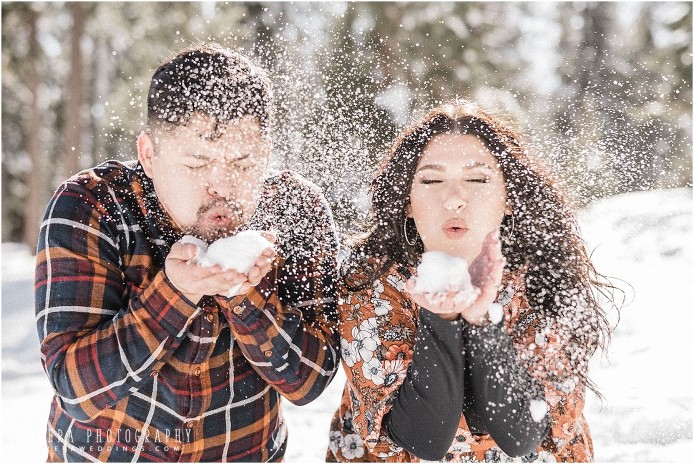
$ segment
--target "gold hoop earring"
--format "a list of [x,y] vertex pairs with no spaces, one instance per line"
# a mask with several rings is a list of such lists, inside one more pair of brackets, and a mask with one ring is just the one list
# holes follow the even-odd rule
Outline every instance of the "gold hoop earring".
[[407,233],[407,222],[408,218],[406,216],[403,223],[403,229],[405,241],[411,246],[414,246],[416,243],[416,239],[411,241],[408,236]]
[[501,241],[504,243],[508,245],[512,244],[512,239],[515,228],[515,218],[513,214],[510,215],[511,219],[511,227],[510,231],[507,236],[501,235]]

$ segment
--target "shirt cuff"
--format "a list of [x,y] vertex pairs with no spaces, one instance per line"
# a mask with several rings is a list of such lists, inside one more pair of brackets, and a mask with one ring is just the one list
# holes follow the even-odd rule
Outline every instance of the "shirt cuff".
[[166,276],[164,270],[160,270],[139,297],[141,304],[150,314],[153,319],[162,327],[175,337],[179,336],[191,317],[199,308],[185,297],[181,292],[176,289]]
[[241,323],[245,326],[248,327],[255,323],[258,319],[262,310],[266,307],[266,304],[271,295],[277,292],[275,283],[276,279],[274,270],[267,274],[259,283],[259,284],[251,289],[248,294],[235,296],[230,298],[226,298],[218,295],[215,297],[222,307],[227,309],[228,318],[230,323]]
[[425,308],[420,308],[420,317],[438,334],[447,334],[453,336],[460,333],[462,325],[462,319],[458,319],[450,321],[443,318]]

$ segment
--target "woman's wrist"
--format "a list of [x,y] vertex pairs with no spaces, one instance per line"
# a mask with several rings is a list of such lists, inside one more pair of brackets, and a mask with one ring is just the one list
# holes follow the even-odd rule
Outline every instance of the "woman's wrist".
[[456,312],[453,312],[449,313],[433,313],[435,314],[439,317],[443,319],[451,322],[457,320],[461,317],[461,314]]
[[485,314],[481,316],[476,316],[472,317],[463,315],[463,319],[470,324],[475,326],[479,326],[481,327],[486,326],[490,324],[490,320],[487,314]]
[[490,324],[489,312],[486,308],[486,305],[480,305],[472,311],[464,311],[460,313],[463,319],[467,322],[472,325],[481,327],[486,326]]

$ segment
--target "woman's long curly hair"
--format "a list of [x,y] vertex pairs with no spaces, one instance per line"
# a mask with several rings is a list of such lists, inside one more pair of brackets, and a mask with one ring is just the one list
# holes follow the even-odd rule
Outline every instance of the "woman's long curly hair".
[[[512,214],[504,216],[501,227],[502,249],[510,272],[524,272],[526,293],[531,310],[522,320],[558,321],[563,336],[569,337],[567,356],[575,362],[573,372],[599,396],[599,392],[587,377],[587,363],[599,345],[604,350],[609,342],[611,329],[597,293],[613,304],[614,287],[607,278],[596,271],[588,254],[573,211],[569,208],[555,181],[528,156],[528,151],[517,134],[510,128],[472,102],[459,100],[444,104],[434,109],[408,127],[394,142],[385,161],[372,182],[370,190],[372,201],[369,229],[364,235],[353,240],[352,249],[343,271],[345,285],[351,290],[358,290],[369,285],[395,263],[416,267],[423,251],[423,244],[411,219],[407,219],[406,209],[415,172],[427,144],[438,134],[469,134],[478,136],[498,160],[505,182]],[[409,238],[417,237],[411,245],[405,238],[404,226]]]

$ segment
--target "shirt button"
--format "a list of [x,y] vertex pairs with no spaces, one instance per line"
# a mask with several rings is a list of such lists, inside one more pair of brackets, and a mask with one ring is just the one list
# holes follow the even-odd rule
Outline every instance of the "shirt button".
[[158,375],[158,371],[156,370],[152,370],[150,373],[150,377],[154,377]]
[[186,428],[190,428],[189,429],[194,427],[195,425],[195,421],[190,421],[186,423]]
[[270,350],[268,350],[264,352],[264,355],[269,358],[270,357],[272,356],[272,351]]
[[237,315],[239,315],[240,316],[243,312],[244,311],[243,307],[239,306],[235,306],[232,311]]
[[201,370],[199,367],[194,370],[194,374],[195,376],[199,376],[201,372]]
[[206,316],[206,320],[211,323],[214,321],[214,315],[212,313],[208,313]]

